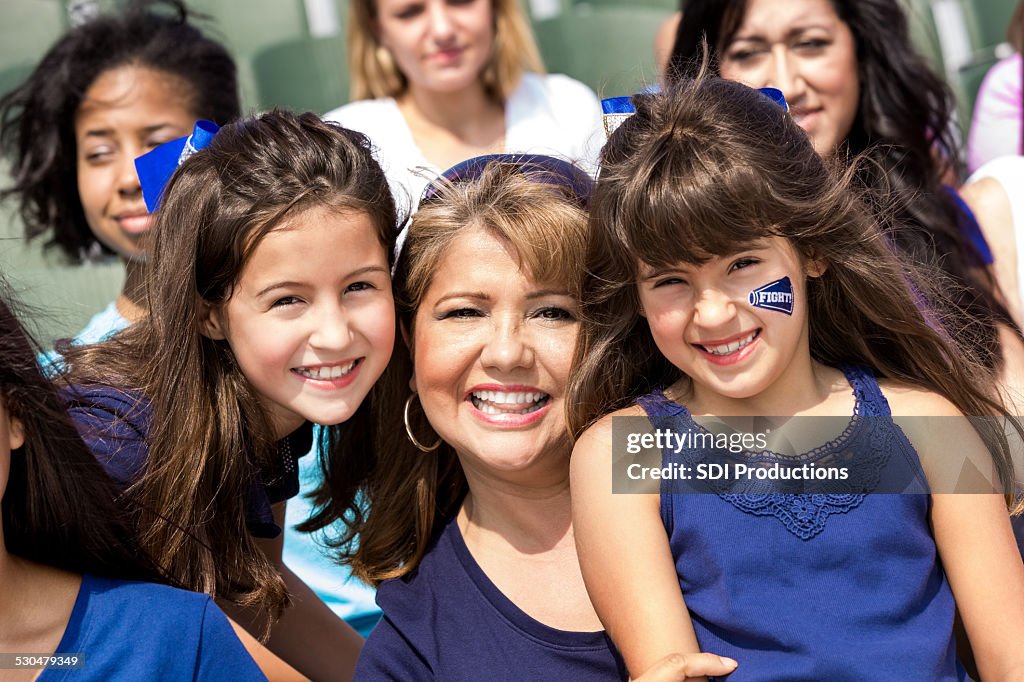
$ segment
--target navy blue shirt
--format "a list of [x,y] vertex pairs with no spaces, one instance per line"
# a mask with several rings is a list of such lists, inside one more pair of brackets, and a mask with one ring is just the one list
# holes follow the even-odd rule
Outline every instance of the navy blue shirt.
[[[61,391],[71,417],[86,444],[114,482],[123,490],[139,479],[144,471],[149,452],[147,440],[151,413],[150,401],[138,394],[109,386],[75,385]],[[310,451],[312,443],[312,425],[307,422],[293,433],[277,442],[279,454],[273,471],[255,471],[247,502],[246,523],[253,537],[275,538],[282,532],[274,521],[272,505],[295,496],[299,491],[298,458]]]
[[46,669],[39,678],[39,682],[77,681],[132,682],[145,679],[155,679],[171,681],[214,680],[261,681],[266,679],[237,637],[227,619],[208,595],[189,592],[155,584],[114,580],[85,574],[68,625],[55,654],[81,654],[84,658],[80,669]]
[[384,582],[378,589],[377,602],[385,614],[368,639],[357,662],[356,680],[546,680],[626,680],[625,668],[605,632],[571,632],[554,629],[531,618],[501,593],[473,559],[454,519],[429,549],[417,569],[408,576]]

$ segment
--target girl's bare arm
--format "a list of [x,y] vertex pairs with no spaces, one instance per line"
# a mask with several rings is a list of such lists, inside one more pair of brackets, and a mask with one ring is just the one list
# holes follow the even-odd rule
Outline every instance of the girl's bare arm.
[[[659,513],[660,501],[657,482],[650,493],[612,493],[612,438],[611,417],[606,417],[582,435],[574,449],[571,461],[571,486],[575,535],[583,576],[594,607],[634,677],[640,676],[662,659],[673,654],[691,654],[699,651],[695,634],[680,588],[665,529]],[[660,453],[650,454],[660,463]]]

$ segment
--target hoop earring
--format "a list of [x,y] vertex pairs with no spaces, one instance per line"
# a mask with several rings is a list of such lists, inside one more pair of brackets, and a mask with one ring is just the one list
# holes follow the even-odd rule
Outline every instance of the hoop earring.
[[408,438],[416,448],[423,452],[431,452],[437,449],[440,445],[442,439],[439,437],[437,441],[433,446],[427,447],[420,443],[414,435],[411,427],[409,415],[410,407],[417,394],[415,392],[410,394],[405,403],[404,410],[404,423],[406,432]]

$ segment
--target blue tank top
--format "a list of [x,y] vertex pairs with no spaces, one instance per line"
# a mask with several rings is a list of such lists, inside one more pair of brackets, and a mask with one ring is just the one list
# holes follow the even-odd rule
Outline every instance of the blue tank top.
[[[929,528],[930,497],[926,494],[673,494],[664,480],[661,489],[661,510],[680,582],[701,650],[737,659],[740,667],[728,677],[729,682],[769,681],[968,680],[957,659],[953,633],[954,601]],[[806,461],[825,462],[841,449],[845,458],[853,450],[863,465],[882,469],[910,455],[919,469],[916,452],[900,428],[892,422],[888,404],[869,369],[841,368],[852,387],[855,400],[854,416],[841,436],[800,457]],[[686,431],[699,428],[686,408],[656,391],[637,400],[650,417],[679,420],[674,427]],[[663,466],[686,461],[688,453],[665,450],[662,455]]]

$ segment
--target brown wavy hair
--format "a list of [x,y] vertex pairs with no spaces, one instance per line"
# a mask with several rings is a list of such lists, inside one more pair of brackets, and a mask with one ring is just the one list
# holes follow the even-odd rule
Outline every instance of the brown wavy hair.
[[[262,239],[289,217],[314,207],[365,212],[388,254],[393,251],[396,209],[383,172],[372,156],[370,142],[362,135],[325,122],[311,112],[299,115],[276,110],[223,127],[208,147],[185,161],[171,179],[156,217],[145,288],[151,315],[104,343],[65,350],[71,378],[76,384],[115,386],[145,397],[150,404],[149,455],[142,478],[128,488],[127,495],[143,509],[138,530],[141,544],[164,571],[185,587],[277,614],[288,604],[285,583],[254,542],[246,526],[246,500],[256,471],[276,464],[277,449],[267,417],[252,386],[240,371],[228,342],[212,340],[199,331],[203,308],[225,306],[243,267]],[[322,428],[321,463],[327,481],[358,479],[372,462],[372,398],[368,398],[346,425]]]
[[[591,202],[591,234],[586,255],[587,275],[581,294],[582,321],[567,398],[570,430],[576,437],[603,415],[629,405],[654,388],[668,386],[685,376],[658,351],[644,317],[640,316],[637,286],[641,261],[655,267],[684,263],[701,263],[770,236],[784,237],[806,260],[820,259],[828,264],[824,274],[807,282],[810,351],[814,359],[827,365],[854,364],[871,368],[877,375],[940,394],[969,416],[1008,416],[991,388],[995,377],[976,354],[976,343],[956,344],[941,322],[959,311],[953,305],[925,311],[924,301],[946,301],[942,291],[954,285],[940,273],[920,271],[899,259],[871,209],[853,189],[856,167],[840,171],[816,153],[809,139],[785,111],[764,95],[739,83],[713,78],[678,81],[662,93],[635,95],[636,112],[611,135],[603,151],[601,174]],[[1014,471],[1005,437],[994,430],[983,434],[989,442],[1007,494],[1013,492]]]
[[[387,97],[398,97],[408,89],[408,81],[378,37],[376,0],[350,0],[349,7],[347,38],[348,63],[351,79],[351,100],[358,100]],[[491,55],[480,77],[488,94],[496,101],[503,102],[517,86],[524,72],[545,73],[543,62],[529,23],[518,0],[490,0],[494,15],[494,42]]]
[[[490,162],[477,179],[442,185],[436,195],[423,201],[413,219],[397,265],[395,280],[396,311],[406,339],[414,339],[415,315],[450,244],[467,231],[482,230],[509,245],[524,272],[538,282],[565,283],[575,297],[582,272],[587,220],[579,190],[589,192],[590,181],[581,170],[570,185],[541,181],[516,163]],[[346,533],[334,542],[342,561],[350,564],[354,575],[371,584],[405,575],[416,568],[441,524],[456,513],[468,489],[455,449],[442,441],[436,451],[424,453],[413,446],[403,427],[403,413],[413,369],[411,350],[400,342],[380,383],[377,463],[358,503],[334,518],[346,521]],[[439,440],[421,408],[410,413],[410,425],[421,444]],[[349,542],[358,534],[358,545]]]

